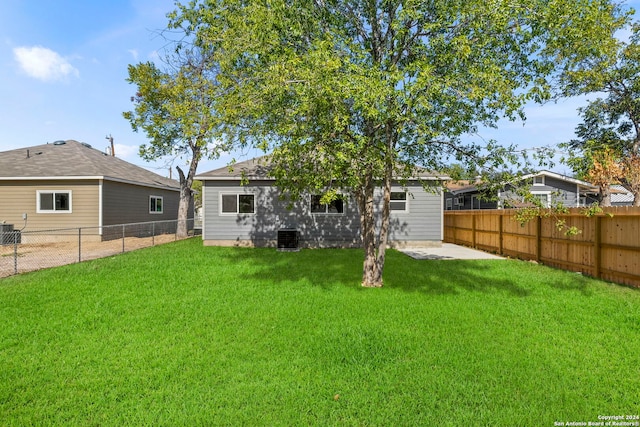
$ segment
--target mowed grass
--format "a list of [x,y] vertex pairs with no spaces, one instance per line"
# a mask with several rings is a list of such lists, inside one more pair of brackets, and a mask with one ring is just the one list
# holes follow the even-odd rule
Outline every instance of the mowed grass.
[[32,273],[0,280],[0,425],[263,425],[274,426],[321,425],[396,426],[433,425],[550,426],[557,422],[598,421],[598,415],[640,414],[640,291],[521,261],[417,261],[395,251],[389,251],[383,289],[361,289],[361,250],[305,250],[294,253],[265,249],[203,247],[200,240],[192,239],[98,260]]

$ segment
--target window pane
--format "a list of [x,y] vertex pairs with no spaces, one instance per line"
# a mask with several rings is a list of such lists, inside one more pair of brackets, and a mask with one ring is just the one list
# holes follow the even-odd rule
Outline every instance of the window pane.
[[340,214],[344,213],[344,203],[342,199],[337,199],[333,201],[328,205],[328,213],[338,213]]
[[150,199],[150,212],[155,212],[156,210],[156,199],[152,197]]
[[239,195],[239,213],[254,213],[254,195]]
[[236,213],[238,212],[237,207],[237,195],[233,194],[228,194],[230,195],[222,195],[222,212],[225,213]]
[[311,212],[314,213],[326,213],[326,205],[320,203],[321,197],[320,195],[312,195],[311,198]]
[[390,210],[393,211],[405,211],[406,209],[406,202],[400,201],[394,201],[390,202]]
[[406,192],[391,192],[390,211],[406,211],[406,200],[407,196]]
[[50,193],[41,193],[40,196],[40,209],[43,210],[53,210],[54,208],[54,194]]
[[163,208],[162,204],[163,200],[162,198],[157,198],[156,201],[156,212],[162,213],[163,209]]
[[58,211],[62,210],[63,211],[68,211],[70,207],[69,200],[69,194],[67,193],[56,193],[55,196],[55,210]]

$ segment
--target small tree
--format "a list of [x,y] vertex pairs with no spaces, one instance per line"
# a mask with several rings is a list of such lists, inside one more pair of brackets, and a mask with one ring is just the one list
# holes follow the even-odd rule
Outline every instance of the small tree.
[[216,157],[226,148],[219,140],[219,122],[216,115],[215,104],[217,87],[216,83],[215,66],[204,52],[196,47],[186,48],[181,44],[177,44],[175,52],[167,58],[167,70],[161,70],[154,63],[148,62],[128,66],[128,82],[137,85],[137,92],[131,99],[134,104],[134,110],[122,114],[129,121],[134,131],[143,130],[150,139],[149,144],[143,144],[140,148],[140,156],[147,161],[168,157],[173,161],[177,158],[185,160],[189,166],[186,174],[176,165],[180,183],[180,196],[177,235],[186,238],[188,231],[187,223],[188,211],[193,202],[192,186],[198,163],[204,157]]

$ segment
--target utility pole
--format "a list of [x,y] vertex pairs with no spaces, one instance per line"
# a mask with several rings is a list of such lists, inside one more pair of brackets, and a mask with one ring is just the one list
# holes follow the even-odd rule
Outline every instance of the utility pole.
[[111,134],[109,134],[104,138],[110,141],[110,146],[111,156],[115,156],[114,144],[114,140]]

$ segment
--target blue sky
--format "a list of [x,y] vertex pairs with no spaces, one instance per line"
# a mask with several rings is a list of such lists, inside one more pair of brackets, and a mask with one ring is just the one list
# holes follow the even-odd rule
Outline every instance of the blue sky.
[[[133,132],[129,124],[122,116],[122,112],[133,109],[130,99],[136,88],[126,82],[128,65],[159,58],[158,53],[166,43],[159,33],[167,24],[166,14],[174,9],[174,0],[100,0],[92,1],[70,0],[0,0],[0,151],[36,145],[63,139],[73,139],[91,144],[95,148],[103,150],[108,146],[107,135],[113,135],[118,157],[168,176],[166,162],[147,163],[138,157],[138,146],[146,142],[145,134]],[[486,139],[495,139],[504,144],[515,143],[522,148],[555,145],[573,138],[575,127],[579,121],[576,109],[585,105],[586,97],[526,108],[527,122],[501,122],[499,129],[483,130],[479,135]],[[256,150],[245,153],[230,153],[215,161],[202,161],[197,171],[202,172],[226,165],[233,158],[241,160],[260,154]],[[570,174],[568,167],[557,165],[554,171]],[[627,2],[638,10],[640,0]]]

